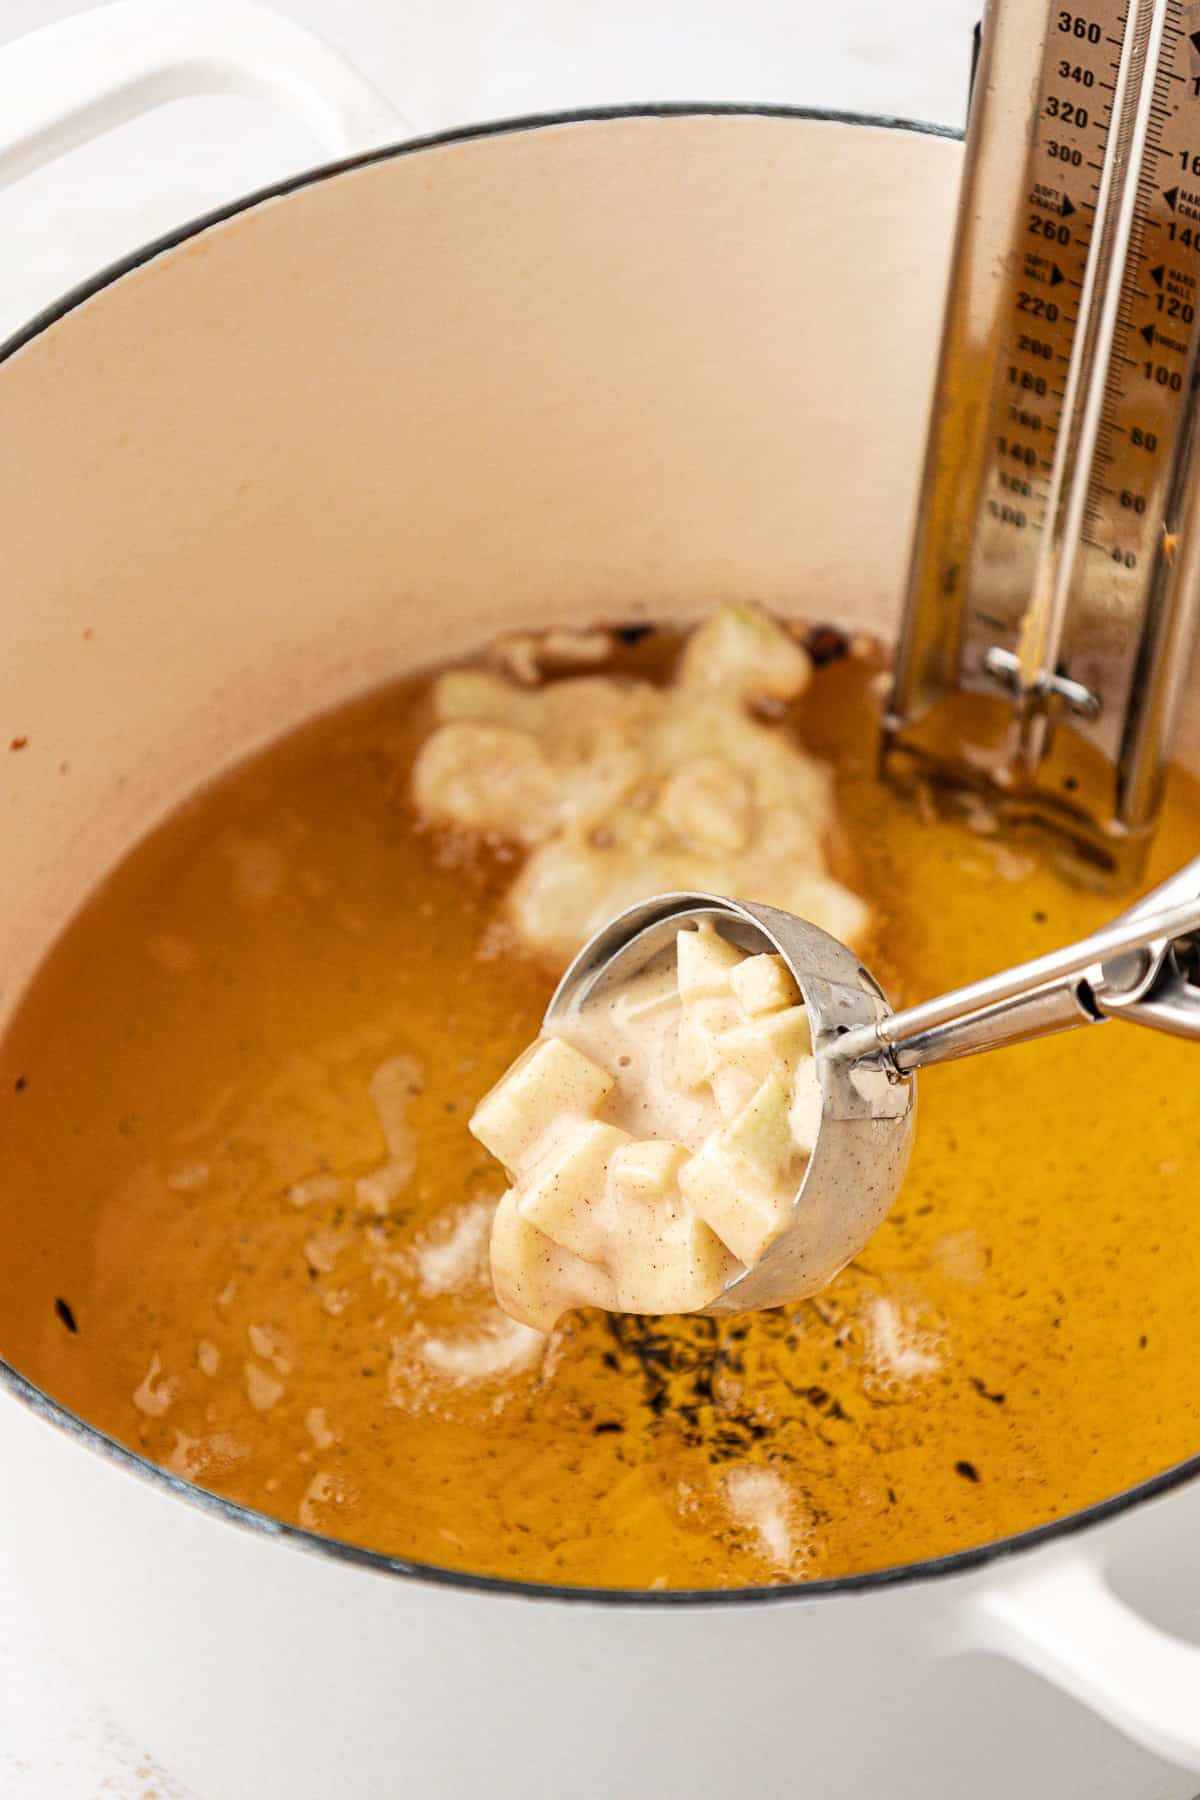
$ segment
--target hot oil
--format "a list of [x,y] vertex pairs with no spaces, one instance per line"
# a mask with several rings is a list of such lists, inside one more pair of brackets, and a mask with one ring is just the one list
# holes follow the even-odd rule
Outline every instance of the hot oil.
[[[0,1256],[0,1349],[16,1366],[103,1430],[198,1483],[270,1514],[410,1559],[536,1580],[608,1585],[713,1586],[837,1575],[946,1553],[1033,1525],[1127,1487],[1200,1449],[1191,1314],[1200,1268],[1193,1193],[1200,1144],[1190,1046],[1114,1024],[924,1075],[916,1155],[898,1206],[861,1258],[813,1303],[729,1321],[572,1315],[543,1351],[495,1314],[483,1269],[487,1220],[501,1177],[465,1129],[474,1102],[536,1031],[553,977],[517,953],[496,918],[515,855],[417,831],[406,802],[408,766],[429,722],[423,684],[411,681],[318,722],[207,792],[131,855],[70,927],[25,999],[0,1053],[0,1158],[7,1200]],[[1075,888],[1027,849],[903,807],[876,780],[872,661],[841,658],[822,667],[800,713],[801,736],[837,766],[840,876],[883,905],[872,961],[899,1004],[1079,936],[1111,914],[1113,900]],[[1200,788],[1175,771],[1150,881],[1200,849]],[[668,665],[671,643],[658,636],[620,653],[621,666],[654,676]]]

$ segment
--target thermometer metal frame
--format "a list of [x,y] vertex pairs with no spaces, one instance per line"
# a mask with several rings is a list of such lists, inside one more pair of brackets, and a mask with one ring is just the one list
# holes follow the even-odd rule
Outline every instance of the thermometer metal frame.
[[1200,6],[1176,0],[1083,0],[1083,11],[1041,0],[994,0],[985,14],[976,65],[952,271],[904,622],[885,725],[885,767],[983,797],[1004,816],[1054,824],[1097,871],[1135,880],[1154,826],[1200,609],[1200,460],[1196,453],[1197,312],[1200,307]]

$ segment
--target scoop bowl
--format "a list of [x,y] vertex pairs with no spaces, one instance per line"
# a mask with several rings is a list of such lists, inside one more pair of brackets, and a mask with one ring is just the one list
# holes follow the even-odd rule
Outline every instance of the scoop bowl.
[[547,1008],[543,1025],[550,1030],[568,1023],[583,1007],[673,953],[677,931],[708,922],[733,944],[748,953],[781,955],[799,988],[808,1014],[823,1103],[817,1139],[792,1205],[789,1223],[753,1266],[742,1269],[704,1310],[709,1315],[726,1315],[789,1304],[821,1291],[861,1249],[888,1212],[903,1178],[912,1145],[916,1077],[828,1054],[844,1035],[863,1027],[873,1030],[891,1011],[880,985],[849,948],[812,924],[773,908],[698,892],[661,895],[630,908],[609,922],[586,943],[565,972]]

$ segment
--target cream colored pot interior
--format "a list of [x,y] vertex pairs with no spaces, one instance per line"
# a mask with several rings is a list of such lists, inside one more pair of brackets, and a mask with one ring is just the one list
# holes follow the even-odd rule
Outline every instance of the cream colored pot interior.
[[6,879],[0,891],[1,1019],[78,901],[132,842],[197,784],[293,723],[410,665],[438,661],[515,624],[692,613],[727,598],[890,629],[901,590],[938,328],[960,154],[941,137],[793,117],[630,117],[500,133],[388,158],[261,203],[161,254],[67,312],[0,366],[3,428],[0,734],[4,764]]
[[[735,595],[804,614],[887,622],[895,607],[920,456],[958,159],[956,145],[909,133],[889,133],[896,191],[867,182],[863,157],[877,134],[834,123],[740,116],[626,119],[513,132],[382,161],[252,208],[116,281],[43,332],[0,368],[3,426],[0,732],[29,744],[4,762],[8,870],[0,900],[5,1015],[47,943],[100,873],[186,790],[297,720],[405,667],[450,655],[510,624],[696,610]],[[885,217],[911,187],[912,232],[899,238]],[[832,198],[855,194],[854,223]]]
[[[959,145],[933,134],[755,114],[630,117],[499,132],[387,157],[252,206],[98,289],[0,363],[0,757],[6,853],[0,896],[0,1028],[55,934],[127,847],[200,783],[318,709],[515,625],[692,614],[728,597],[891,631],[903,586],[960,167]],[[1017,1729],[1025,1675],[956,1650],[1012,1653],[1156,1751],[1196,1766],[1194,1653],[1134,1617],[1084,1560],[1172,1515],[1185,1543],[1194,1493],[1178,1492],[973,1572],[770,1606],[670,1607],[553,1606],[515,1594],[393,1579],[226,1524],[221,1502],[185,1506],[160,1475],[140,1480],[0,1392],[5,1433],[4,1544],[60,1641],[75,1645],[109,1707],[202,1794],[379,1795],[405,1770],[444,1770],[447,1793],[528,1791],[529,1695],[539,1696],[538,1765],[546,1792],[570,1789],[585,1745],[595,1791],[688,1794],[785,1789],[800,1757],[821,1792],[914,1794],[1020,1791],[1061,1752],[1066,1785],[1116,1795],[1131,1751],[1047,1691]],[[12,1206],[4,1226],[0,1314],[13,1343],[48,1223]],[[55,1243],[56,1269],[69,1293],[83,1243]],[[663,1707],[664,1669],[689,1709]],[[1189,756],[1200,762],[1200,708],[1192,707]],[[1073,1745],[1097,1745],[1085,1775]]]
[[898,605],[927,413],[959,160],[957,145],[910,131],[887,131],[887,183],[878,180],[879,131],[833,122],[751,116],[631,117],[490,135],[372,164],[242,212],[109,285],[35,337],[0,369],[3,427],[0,730],[30,742],[4,769],[10,859],[0,905],[5,1013],[47,942],[100,871],[190,786],[296,720],[404,667],[449,655],[507,624],[688,611],[747,594],[783,610],[889,626]]

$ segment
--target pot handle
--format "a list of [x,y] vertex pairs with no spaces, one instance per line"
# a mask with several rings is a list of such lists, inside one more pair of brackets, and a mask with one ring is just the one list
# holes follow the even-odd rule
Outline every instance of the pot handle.
[[302,118],[326,151],[341,156],[406,135],[406,125],[389,101],[337,51],[301,26],[253,0],[192,0],[169,5],[160,0],[120,0],[48,25],[0,49],[0,187],[10,183],[95,136],[174,99],[204,94],[237,94],[275,99]]
[[1200,1649],[1153,1626],[1115,1595],[1098,1566],[1082,1556],[1073,1556],[991,1584],[968,1602],[959,1649],[988,1651],[1008,1657],[1062,1690],[1143,1748],[1184,1768],[1200,1773]]

